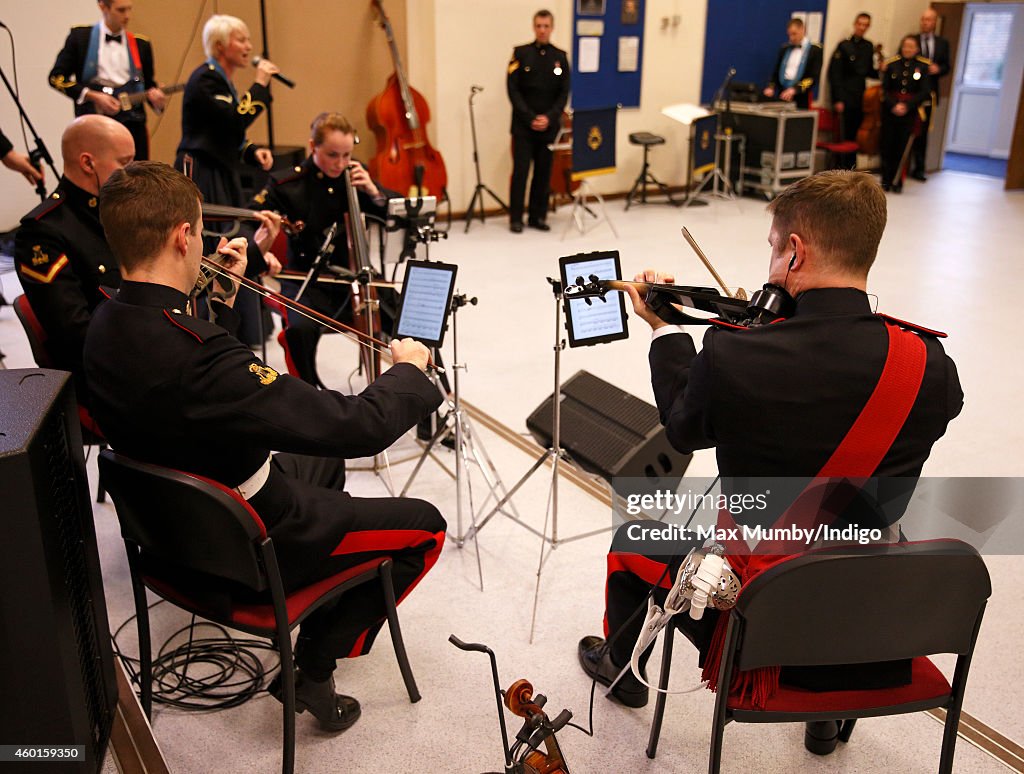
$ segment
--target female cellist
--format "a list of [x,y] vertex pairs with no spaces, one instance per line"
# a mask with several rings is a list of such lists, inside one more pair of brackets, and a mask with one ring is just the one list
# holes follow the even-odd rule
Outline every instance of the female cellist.
[[[302,221],[305,227],[288,239],[288,269],[304,273],[310,272],[319,253],[326,250],[329,254],[323,263],[348,269],[348,251],[345,235],[345,217],[349,210],[349,201],[342,175],[348,169],[357,192],[359,210],[383,217],[389,192],[377,185],[363,166],[351,156],[356,141],[355,130],[344,116],[336,112],[324,112],[312,121],[309,143],[310,157],[293,170],[273,176],[271,182],[255,197],[254,206],[274,210],[293,222]],[[286,354],[299,376],[309,383],[322,386],[315,367],[316,350],[322,328],[313,321],[297,315],[289,315],[285,332]],[[306,286],[301,298],[303,304],[342,321],[351,318],[351,292],[350,285],[313,281]],[[295,298],[303,283],[300,279],[281,279],[283,295]],[[333,226],[337,228],[328,242],[326,237]]]

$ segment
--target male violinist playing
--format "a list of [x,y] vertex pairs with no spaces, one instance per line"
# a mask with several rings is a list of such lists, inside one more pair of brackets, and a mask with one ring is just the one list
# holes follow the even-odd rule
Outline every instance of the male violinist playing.
[[[721,477],[816,477],[841,448],[850,468],[870,466],[871,470],[837,474],[917,479],[933,445],[962,408],[962,392],[955,367],[933,331],[873,314],[865,289],[886,221],[886,196],[868,174],[838,170],[812,175],[786,188],[771,203],[769,280],[795,300],[788,318],[754,328],[711,324],[698,353],[690,334],[665,322],[630,288],[633,310],[653,328],[650,358],[653,392],[670,443],[683,453],[714,446]],[[689,544],[676,557],[643,555],[631,550],[621,529],[608,556],[604,638],[592,636],[581,639],[577,653],[585,674],[607,686],[628,663],[643,622],[643,611],[633,617],[653,584],[662,579],[653,599],[662,605]],[[909,682],[909,662],[896,662],[868,671],[848,666],[783,668],[780,681],[814,690],[889,686]],[[877,440],[850,455],[845,438],[857,426],[870,396],[884,385],[887,397],[906,406],[902,423],[894,421],[889,445]],[[719,614],[709,608],[700,622],[681,615],[674,619],[698,648],[704,667]],[[648,702],[648,689],[628,671],[611,695],[625,706],[640,707]],[[838,732],[836,722],[809,724],[805,744],[820,755],[832,752]],[[893,384],[881,375],[891,366],[912,367],[919,381]],[[674,278],[648,269],[637,280],[671,283]]]
[[[219,325],[189,315],[189,299],[202,259],[200,194],[194,183],[165,164],[140,161],[111,176],[102,190],[100,217],[124,277],[119,293],[98,308],[85,343],[85,365],[97,419],[112,448],[130,458],[206,476],[238,491],[259,514],[275,544],[286,592],[385,554],[394,560],[393,583],[401,600],[434,565],[443,544],[446,522],[430,503],[407,498],[353,498],[344,491],[344,458],[378,454],[440,404],[440,394],[425,374],[429,356],[425,346],[407,338],[390,344],[395,364],[357,396],[318,390],[302,380],[273,371],[232,335],[238,321],[233,296],[212,303]],[[337,660],[367,654],[385,618],[382,588],[373,582],[344,593],[335,604],[316,611],[301,624],[295,651],[297,710],[310,710],[325,730],[337,732],[349,727],[361,714],[358,700],[335,693],[333,675]],[[247,256],[244,237],[221,240],[218,250],[226,267],[243,275]]]

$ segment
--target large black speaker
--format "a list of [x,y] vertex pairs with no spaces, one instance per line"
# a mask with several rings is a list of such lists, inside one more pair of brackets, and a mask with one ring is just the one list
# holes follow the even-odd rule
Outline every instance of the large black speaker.
[[[581,369],[561,386],[561,446],[582,469],[607,479],[642,479],[646,488],[675,488],[693,456],[675,451],[668,442],[656,407]],[[552,395],[527,418],[527,428],[541,446],[550,447],[553,439]]]
[[0,370],[0,594],[0,745],[83,745],[85,760],[42,763],[0,763],[0,771],[26,771],[97,772],[102,766],[117,701],[117,688],[80,430],[70,374],[52,369]]

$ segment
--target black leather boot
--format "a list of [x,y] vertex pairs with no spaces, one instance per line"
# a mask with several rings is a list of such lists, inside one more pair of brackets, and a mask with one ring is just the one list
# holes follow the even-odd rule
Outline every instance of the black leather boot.
[[[358,701],[352,697],[336,693],[333,675],[325,682],[317,682],[309,679],[300,669],[295,669],[296,714],[300,714],[308,710],[319,722],[322,730],[335,733],[345,730],[354,724],[361,715],[361,709]],[[269,688],[270,693],[283,703],[283,690],[280,676],[274,678]]]

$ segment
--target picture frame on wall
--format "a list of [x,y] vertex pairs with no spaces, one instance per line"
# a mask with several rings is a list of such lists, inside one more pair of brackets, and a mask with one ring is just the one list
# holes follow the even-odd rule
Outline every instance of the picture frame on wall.
[[639,23],[639,8],[640,0],[622,0],[621,21],[622,25],[633,25]]
[[577,0],[576,5],[576,12],[577,16],[604,16],[606,9],[606,0]]

